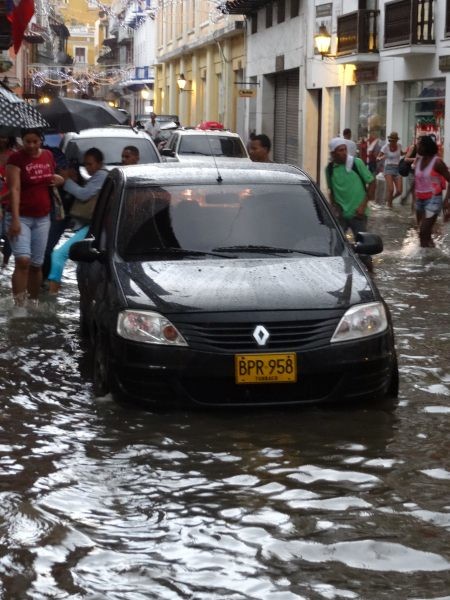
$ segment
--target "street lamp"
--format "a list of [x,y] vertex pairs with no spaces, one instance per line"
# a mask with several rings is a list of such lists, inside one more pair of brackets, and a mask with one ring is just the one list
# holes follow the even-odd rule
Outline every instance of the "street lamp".
[[187,82],[185,78],[183,73],[181,73],[178,78],[177,80],[177,84],[180,90],[180,91],[184,91],[186,86]]
[[145,88],[141,90],[141,95],[142,99],[147,100],[149,100],[151,95],[151,91],[146,88]]
[[319,33],[314,36],[315,47],[322,57],[322,60],[326,56],[330,56],[329,52],[331,44],[331,36],[328,31],[325,25],[324,26],[323,22],[319,28]]
[[187,82],[187,81],[185,78],[183,73],[181,73],[178,78],[177,80],[177,84],[180,91],[181,92],[193,92],[193,90],[191,89],[185,89]]

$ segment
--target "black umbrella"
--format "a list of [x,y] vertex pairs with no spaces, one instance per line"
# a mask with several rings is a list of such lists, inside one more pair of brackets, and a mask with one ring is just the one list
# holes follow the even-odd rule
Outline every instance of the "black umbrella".
[[20,135],[21,129],[26,128],[48,128],[49,124],[47,122],[36,108],[26,102],[7,88],[0,84],[0,133],[4,136],[15,136]]
[[41,104],[38,108],[41,114],[49,123],[52,128],[62,133],[74,131],[78,132],[83,129],[115,124],[124,124],[128,118],[128,114],[110,106],[104,101],[77,99],[59,97],[54,99],[47,104]]

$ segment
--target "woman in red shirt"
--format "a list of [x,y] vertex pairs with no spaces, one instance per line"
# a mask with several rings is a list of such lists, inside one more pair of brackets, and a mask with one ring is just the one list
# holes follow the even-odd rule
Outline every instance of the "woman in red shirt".
[[12,288],[15,304],[24,307],[28,296],[35,304],[37,301],[42,280],[42,268],[50,223],[51,198],[48,189],[50,185],[61,185],[65,182],[62,177],[55,174],[55,161],[51,152],[41,148],[42,137],[39,129],[25,129],[22,133],[23,147],[9,157],[7,164],[7,184],[10,193],[6,216],[7,233],[15,260],[15,267],[12,277]]

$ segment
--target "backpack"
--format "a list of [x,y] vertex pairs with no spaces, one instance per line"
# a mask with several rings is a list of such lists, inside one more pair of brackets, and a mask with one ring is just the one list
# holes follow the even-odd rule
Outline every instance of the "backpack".
[[[332,183],[333,165],[333,161],[330,161],[327,166],[326,169],[327,180],[328,180],[331,190],[332,188]],[[361,181],[363,185],[364,189],[368,188],[366,183],[362,177],[356,165],[356,161],[354,158],[352,165],[352,170],[357,174]]]

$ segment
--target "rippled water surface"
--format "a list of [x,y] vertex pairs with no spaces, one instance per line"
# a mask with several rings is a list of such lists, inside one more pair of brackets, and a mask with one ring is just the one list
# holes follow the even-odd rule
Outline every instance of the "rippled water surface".
[[381,599],[450,599],[450,293],[450,224],[442,226],[436,250],[420,251],[406,206],[389,212],[381,208],[374,210],[371,229],[383,233],[386,250],[376,261],[376,280],[391,306],[395,324],[401,375],[401,398],[395,408],[276,411],[201,413],[182,412],[156,414],[114,404],[109,397],[95,399],[86,372],[86,357],[78,336],[77,290],[72,267],[57,305],[48,304],[25,320],[10,319],[9,268],[0,281],[0,569],[0,599],[214,600]]

